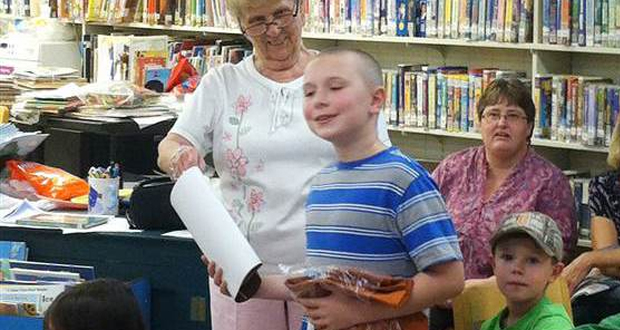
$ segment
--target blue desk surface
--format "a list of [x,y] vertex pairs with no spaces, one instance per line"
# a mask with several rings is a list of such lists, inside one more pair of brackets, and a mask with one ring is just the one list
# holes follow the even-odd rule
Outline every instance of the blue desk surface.
[[151,330],[199,330],[210,329],[210,320],[206,269],[199,260],[200,252],[193,240],[167,237],[162,237],[159,232],[125,233],[91,233],[64,235],[58,230],[45,230],[7,227],[1,227],[0,232],[0,240],[25,241],[29,248],[29,260],[47,262],[53,262],[94,265],[97,278],[111,277],[127,281],[143,277],[150,281],[152,298],[151,305]]

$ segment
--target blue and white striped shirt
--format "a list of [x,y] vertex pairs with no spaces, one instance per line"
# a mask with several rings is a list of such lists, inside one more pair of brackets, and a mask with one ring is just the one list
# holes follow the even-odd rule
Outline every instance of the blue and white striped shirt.
[[410,277],[436,264],[462,259],[454,226],[439,191],[427,171],[419,164],[401,153],[398,148],[392,147],[370,157],[359,161],[336,164],[321,171],[314,179],[306,205],[307,263],[313,266],[324,266],[355,267],[379,274],[395,276]]

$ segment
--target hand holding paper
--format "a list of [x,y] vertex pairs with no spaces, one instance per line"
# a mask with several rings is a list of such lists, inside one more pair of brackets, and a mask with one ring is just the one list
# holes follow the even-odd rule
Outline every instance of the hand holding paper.
[[261,280],[256,271],[262,264],[260,260],[229,214],[213,192],[208,180],[202,173],[198,167],[192,167],[184,172],[177,181],[171,193],[171,203],[181,219],[184,223],[203,253],[223,270],[224,279],[228,285],[228,289],[235,301],[240,302],[247,300],[258,290]]

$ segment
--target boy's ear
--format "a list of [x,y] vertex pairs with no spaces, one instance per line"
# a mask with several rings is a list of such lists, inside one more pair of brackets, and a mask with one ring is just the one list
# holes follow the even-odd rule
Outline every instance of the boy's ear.
[[382,87],[377,87],[372,94],[371,107],[372,108],[371,113],[376,114],[378,114],[381,110],[382,106],[385,101],[386,97],[386,93],[384,88]]
[[565,266],[562,262],[558,262],[553,265],[553,269],[551,277],[549,281],[549,283],[550,283],[556,280],[561,274]]

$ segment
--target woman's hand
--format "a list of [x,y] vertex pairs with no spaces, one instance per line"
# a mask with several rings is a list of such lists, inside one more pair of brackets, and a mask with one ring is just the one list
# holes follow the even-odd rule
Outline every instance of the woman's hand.
[[203,254],[201,257],[202,262],[206,265],[209,277],[213,278],[214,284],[220,288],[221,293],[227,296],[231,296],[227,288],[227,284],[223,277],[223,270],[217,266],[215,262],[211,261]]
[[308,318],[317,330],[329,330],[346,329],[363,322],[358,316],[365,315],[364,310],[368,309],[371,303],[362,301],[357,298],[346,295],[336,289],[332,291],[331,295],[321,298],[302,298],[295,300],[302,305]]
[[180,145],[178,149],[175,151],[170,160],[170,165],[169,172],[174,180],[178,178],[182,175],[184,171],[194,166],[198,166],[202,172],[206,167],[205,161],[194,147],[186,145]]
[[567,266],[563,269],[562,275],[566,280],[571,294],[574,293],[574,290],[577,286],[587,275],[591,271],[592,265],[590,259],[590,252],[585,252],[580,255],[575,259]]

